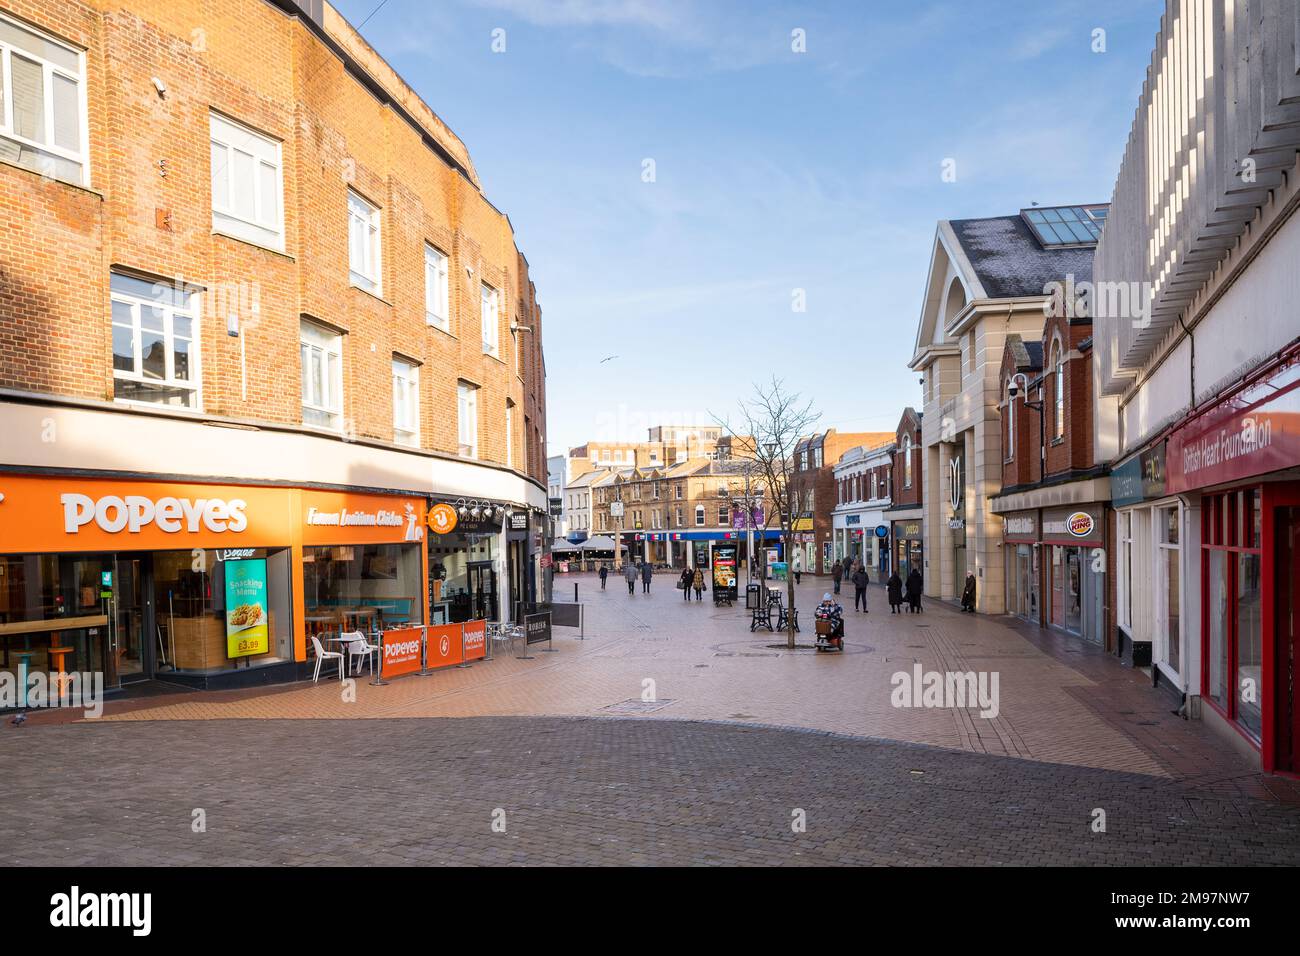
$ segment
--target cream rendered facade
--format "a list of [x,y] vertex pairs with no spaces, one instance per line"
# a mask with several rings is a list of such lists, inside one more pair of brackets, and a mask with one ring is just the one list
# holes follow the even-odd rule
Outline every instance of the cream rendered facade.
[[923,377],[924,520],[925,552],[924,586],[926,595],[951,600],[959,597],[967,569],[976,573],[978,610],[989,614],[1005,614],[1005,601],[1002,518],[992,510],[990,499],[1001,490],[1003,459],[998,379],[1006,337],[1013,332],[1027,339],[1041,337],[1048,296],[990,298],[948,221],[941,221],[936,232],[926,290],[911,367]]

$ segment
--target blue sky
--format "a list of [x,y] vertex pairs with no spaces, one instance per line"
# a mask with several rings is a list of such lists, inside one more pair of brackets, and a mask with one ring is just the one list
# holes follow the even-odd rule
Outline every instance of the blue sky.
[[[643,425],[662,420],[706,422],[774,373],[817,405],[825,428],[892,431],[905,404],[921,404],[916,374],[908,370],[936,220],[1010,214],[1027,205],[1109,201],[1164,4],[1158,0],[1070,0],[788,3],[771,0],[385,0],[335,0],[337,7],[366,37],[467,144],[488,198],[509,215],[537,286],[544,313],[550,455],[589,439],[644,438]],[[806,313],[791,310],[795,289],[806,290]],[[1105,53],[1093,53],[1093,30],[1105,29]],[[942,163],[956,160],[956,182],[943,182]],[[806,53],[791,50],[794,29],[804,30]],[[493,53],[493,30],[504,30],[505,52]],[[644,160],[654,160],[655,182],[643,182]]]

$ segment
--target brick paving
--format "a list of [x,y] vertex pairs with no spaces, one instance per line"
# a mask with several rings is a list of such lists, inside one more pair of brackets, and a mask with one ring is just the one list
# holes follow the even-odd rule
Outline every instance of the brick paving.
[[[1292,781],[1260,774],[1198,722],[1181,720],[1145,676],[1075,639],[998,619],[972,618],[932,601],[922,616],[891,616],[874,587],[869,616],[849,612],[845,655],[785,650],[783,634],[749,633],[747,611],[685,602],[662,575],[649,597],[578,579],[588,610],[586,640],[559,628],[553,655],[533,648],[533,661],[510,657],[376,686],[357,680],[355,702],[345,701],[337,682],[236,692],[172,694],[111,703],[101,721],[74,721],[72,713],[35,713],[24,727],[0,726],[9,799],[0,804],[0,863],[48,862],[51,851],[68,863],[951,863],[1300,863],[1300,792]],[[927,670],[998,671],[1001,712],[991,720],[968,708],[894,708],[889,676],[918,662]],[[799,604],[810,608],[826,584],[806,577]],[[207,810],[207,833],[190,832],[191,811]],[[790,832],[791,812],[807,811],[807,833]],[[1107,833],[1088,829],[1097,808],[1107,811]],[[29,844],[32,808],[40,808],[41,838]],[[492,810],[505,810],[506,833],[492,832]],[[641,700],[646,680],[654,681],[654,701]]]
[[[0,864],[308,864],[1073,864],[1300,864],[1300,810],[1279,803],[1207,801],[1164,778],[798,730],[655,719],[495,718],[350,720],[176,721],[53,725],[4,733],[4,761],[22,772],[6,775],[6,799],[0,803]],[[1106,833],[1089,830],[1096,808],[1106,810]],[[206,832],[191,832],[195,808],[206,813]],[[805,812],[806,833],[791,830],[797,810]],[[493,829],[502,810],[506,832]]]

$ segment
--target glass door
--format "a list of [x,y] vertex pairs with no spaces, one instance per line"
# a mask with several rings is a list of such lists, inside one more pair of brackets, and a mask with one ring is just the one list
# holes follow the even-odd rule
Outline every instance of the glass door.
[[469,595],[472,619],[497,620],[496,575],[491,562],[471,562],[468,566]]
[[1064,576],[1065,600],[1065,629],[1075,634],[1082,634],[1082,574],[1080,548],[1068,547],[1065,551],[1065,572]]
[[121,682],[125,683],[152,677],[154,670],[154,657],[150,640],[148,619],[152,618],[151,609],[145,596],[148,592],[144,579],[144,562],[141,558],[119,555],[114,562],[110,616],[110,651]]

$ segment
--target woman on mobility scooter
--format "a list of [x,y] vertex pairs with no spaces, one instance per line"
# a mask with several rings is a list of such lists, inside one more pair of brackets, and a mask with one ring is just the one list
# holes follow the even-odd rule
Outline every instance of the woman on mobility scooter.
[[815,610],[816,647],[818,651],[838,650],[842,652],[844,635],[843,612],[842,608],[834,599],[830,592],[824,593],[822,601]]

